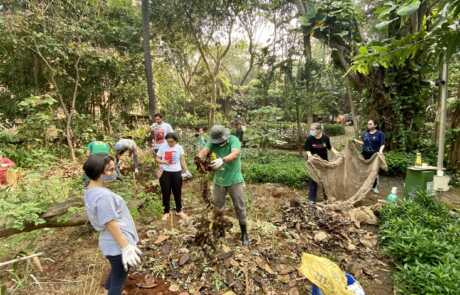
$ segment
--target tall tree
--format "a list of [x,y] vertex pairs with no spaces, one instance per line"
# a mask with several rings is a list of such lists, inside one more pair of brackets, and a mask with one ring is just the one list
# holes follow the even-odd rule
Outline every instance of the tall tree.
[[154,80],[152,66],[152,61],[150,45],[150,15],[149,0],[142,0],[142,6],[143,28],[143,41],[144,59],[146,79],[147,83],[148,103],[149,116],[152,121],[156,110],[156,102]]

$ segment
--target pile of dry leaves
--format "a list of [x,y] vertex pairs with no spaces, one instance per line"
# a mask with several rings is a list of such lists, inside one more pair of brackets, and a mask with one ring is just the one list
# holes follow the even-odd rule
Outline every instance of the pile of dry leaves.
[[186,291],[184,294],[249,294],[305,294],[309,287],[308,282],[296,270],[303,252],[330,257],[339,263],[343,269],[354,274],[358,277],[374,280],[378,279],[378,269],[385,266],[378,252],[376,235],[360,226],[365,223],[376,224],[376,219],[370,208],[358,208],[355,212],[341,213],[332,211],[320,206],[296,201],[288,201],[269,222],[260,220],[250,220],[252,244],[247,248],[241,246],[239,239],[239,230],[232,211],[228,210],[224,216],[216,216],[205,209],[202,215],[195,216],[172,229],[152,227],[145,230],[141,244],[145,256],[142,267],[138,271],[150,274],[171,283],[170,291]]

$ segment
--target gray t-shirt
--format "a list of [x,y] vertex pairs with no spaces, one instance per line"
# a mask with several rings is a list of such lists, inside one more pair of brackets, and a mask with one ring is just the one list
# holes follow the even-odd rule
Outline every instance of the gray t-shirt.
[[117,151],[128,150],[132,151],[138,148],[136,144],[133,140],[129,139],[121,139],[115,144],[114,149]]
[[100,187],[96,187],[94,188],[90,188],[85,191],[85,206],[88,218],[95,230],[99,232],[99,246],[104,256],[115,256],[121,254],[121,249],[110,233],[106,230],[105,226],[109,221],[113,220],[117,221],[123,234],[130,244],[136,245],[139,240],[134,222],[125,201],[119,196],[106,188]]

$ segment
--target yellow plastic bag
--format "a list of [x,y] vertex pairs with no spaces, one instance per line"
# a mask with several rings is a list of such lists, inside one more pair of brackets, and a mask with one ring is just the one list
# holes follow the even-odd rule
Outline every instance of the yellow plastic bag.
[[314,284],[319,287],[324,295],[354,295],[349,291],[347,289],[347,283],[345,274],[338,265],[326,258],[320,257],[303,252],[301,265],[298,270],[310,281]]

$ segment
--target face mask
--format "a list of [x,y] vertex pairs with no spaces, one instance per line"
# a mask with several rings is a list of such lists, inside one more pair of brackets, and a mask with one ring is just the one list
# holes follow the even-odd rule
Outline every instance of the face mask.
[[315,130],[310,130],[309,134],[312,136],[316,136],[317,135],[317,131]]

